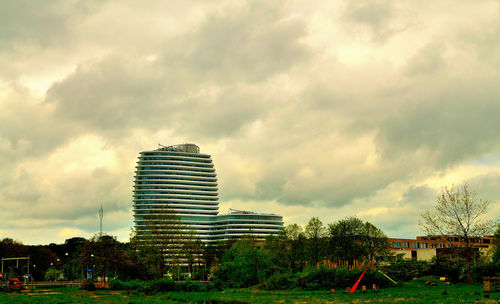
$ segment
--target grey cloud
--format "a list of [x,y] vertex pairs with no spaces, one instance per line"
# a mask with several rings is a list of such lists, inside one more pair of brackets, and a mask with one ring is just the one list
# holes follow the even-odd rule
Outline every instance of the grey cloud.
[[100,130],[121,130],[126,133],[129,127],[142,127],[151,126],[151,117],[156,124],[156,119],[160,114],[165,121],[169,121],[168,103],[163,99],[180,91],[175,81],[169,82],[173,78],[163,77],[163,72],[154,70],[147,62],[133,62],[117,58],[109,58],[101,62],[79,68],[67,78],[53,85],[48,91],[46,100],[50,104],[55,104],[57,113],[62,119],[67,119],[82,123],[89,129]]
[[[481,198],[490,202],[490,207],[496,205],[498,206],[500,202],[498,198],[500,197],[500,190],[498,186],[500,182],[500,174],[490,173],[489,174],[481,175],[473,178],[466,181],[470,186],[470,190],[476,193],[478,198]],[[500,220],[499,215],[491,214],[493,218],[496,216],[498,221]]]
[[0,48],[5,51],[7,49],[14,49],[21,52],[26,51],[33,46],[41,48],[56,44],[67,44],[71,34],[71,27],[77,23],[80,19],[92,11],[93,1],[77,1],[76,4],[66,1],[56,1],[44,2],[24,0],[17,1],[3,1],[0,5],[0,27],[3,29],[0,32]]
[[432,189],[426,186],[419,186],[417,187],[411,187],[403,194],[403,198],[401,199],[400,203],[407,204],[421,204],[422,202],[435,201],[437,193]]
[[[203,82],[229,82],[242,81],[261,82],[273,75],[285,71],[291,67],[307,59],[310,55],[308,49],[298,40],[306,35],[305,25],[302,21],[287,18],[286,12],[279,2],[258,1],[247,4],[238,10],[228,10],[218,15],[209,16],[193,33],[176,41],[170,41],[162,61],[168,67],[177,66],[181,69],[186,69]],[[175,52],[170,51],[170,44],[177,45],[172,48]]]
[[369,31],[375,41],[384,41],[395,33],[395,29],[390,26],[391,18],[393,14],[393,5],[391,0],[379,0],[375,1],[371,0],[364,0],[362,1],[347,1],[347,5],[344,12],[344,18],[356,24]]
[[207,136],[214,137],[227,136],[236,132],[253,120],[267,107],[267,101],[254,89],[222,87],[215,97],[204,93],[198,94],[199,86],[189,80],[183,81],[174,77],[172,71],[156,71],[154,64],[125,61],[118,58],[110,58],[102,62],[88,67],[81,67],[66,79],[52,86],[48,92],[46,100],[47,105],[55,105],[55,110],[60,120],[83,125],[86,129],[107,134],[111,138],[126,136],[131,128],[143,128],[156,130],[164,128],[172,128],[195,137]]
[[0,146],[0,159],[3,159],[7,164],[11,164],[29,157],[37,157],[44,155],[63,143],[71,136],[78,132],[79,127],[71,123],[54,116],[52,110],[33,100],[31,96],[25,92],[15,90],[9,95],[9,99],[0,105],[0,139],[5,143]]
[[[96,215],[96,208],[102,204],[106,206],[108,211],[120,211],[129,210],[131,203],[131,197],[128,192],[123,191],[129,189],[123,184],[123,179],[117,179],[115,175],[103,169],[98,169],[88,174],[75,174],[67,179],[63,182],[45,189],[43,197],[39,197],[28,204],[18,208],[24,217],[36,219],[46,219],[59,220],[74,219]],[[57,172],[62,170],[59,168],[53,168]],[[39,179],[37,182],[42,183]]]
[[383,156],[387,158],[415,153],[419,151],[425,153],[427,158],[427,165],[443,168],[457,162],[498,148],[498,131],[500,123],[496,116],[500,109],[500,105],[495,101],[496,84],[489,80],[481,80],[480,83],[457,81],[453,83],[444,83],[443,87],[431,94],[423,92],[419,93],[416,87],[413,103],[404,103],[397,107],[391,116],[386,117],[381,123],[377,139]]
[[68,53],[74,52],[79,43],[80,39],[77,34],[77,27],[89,16],[99,9],[102,1],[65,1],[61,0],[49,1],[40,1],[21,0],[17,1],[0,1],[0,67],[0,75],[12,80],[26,74],[30,71],[39,71],[34,66],[42,68],[56,57],[62,62],[67,60]]
[[446,64],[442,56],[443,45],[436,43],[432,43],[427,45],[421,49],[412,57],[408,60],[407,65],[405,69],[405,73],[409,76],[419,76],[431,74],[436,74],[436,72],[444,68],[445,68]]

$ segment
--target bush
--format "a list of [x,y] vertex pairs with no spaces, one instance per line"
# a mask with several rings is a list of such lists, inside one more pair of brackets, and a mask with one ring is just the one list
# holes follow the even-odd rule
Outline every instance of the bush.
[[388,275],[399,280],[408,281],[415,277],[419,277],[431,274],[431,265],[426,261],[421,261],[410,259],[405,259],[401,258],[393,261],[391,263],[387,270]]
[[89,291],[95,291],[96,289],[94,282],[91,280],[86,280],[81,283],[81,289],[83,289]]
[[483,264],[475,265],[471,266],[471,272],[472,280],[478,282],[482,282],[482,277],[489,276],[500,276],[500,269],[497,268],[495,264],[491,263],[485,263],[487,264]]
[[204,284],[196,281],[192,281],[186,280],[187,281],[176,282],[176,290],[178,291],[199,292],[207,291],[213,288],[209,285]]
[[434,257],[431,262],[431,274],[438,276],[446,276],[449,280],[453,282],[457,282],[461,280],[466,278],[467,274],[466,270],[462,270],[466,267],[466,260],[462,258],[441,256],[442,257]]
[[[264,288],[271,290],[274,289],[280,289],[299,288],[307,290],[328,290],[332,288],[338,288],[343,289],[347,287],[350,287],[355,283],[362,273],[362,270],[349,270],[344,268],[336,269],[319,268],[311,270],[308,272],[296,274],[276,274],[270,277],[264,284]],[[389,285],[388,280],[380,274],[369,269],[364,275],[361,281],[361,285],[371,286],[371,284],[375,284],[381,287],[385,287]]]
[[48,281],[53,281],[59,279],[62,273],[63,272],[52,267],[51,267],[49,268],[48,268],[45,274],[45,280]]
[[172,291],[176,290],[176,282],[171,279],[162,279],[160,280],[154,281],[151,283],[152,287],[152,289],[159,292],[163,292]]
[[125,283],[126,282],[124,282],[120,280],[114,279],[109,282],[109,288],[112,290],[127,290]]
[[289,273],[282,274],[278,273],[271,275],[264,283],[263,287],[268,290],[277,290],[290,289],[294,287],[295,277],[297,277],[293,274]]
[[109,285],[111,290],[136,290],[147,294],[151,294],[157,292],[180,291],[195,292],[208,291],[214,289],[214,286],[211,284],[205,284],[195,281],[184,281],[176,282],[171,279],[160,279],[162,280],[148,281],[144,281],[136,280],[130,281],[112,280]]

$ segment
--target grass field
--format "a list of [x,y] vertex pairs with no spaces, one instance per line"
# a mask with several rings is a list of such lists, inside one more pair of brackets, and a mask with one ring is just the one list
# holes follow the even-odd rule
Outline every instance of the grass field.
[[484,294],[480,284],[467,285],[461,284],[447,286],[440,282],[435,286],[426,286],[423,280],[416,280],[404,284],[398,287],[386,288],[377,293],[369,292],[365,293],[347,294],[340,292],[333,294],[329,291],[301,291],[297,290],[281,291],[265,291],[254,289],[230,290],[218,292],[206,292],[196,293],[178,292],[160,293],[152,295],[147,295],[133,291],[108,291],[102,290],[93,292],[89,292],[75,288],[63,288],[39,290],[35,292],[9,293],[11,294],[0,293],[0,303],[116,303],[203,303],[207,304],[240,303],[451,303],[455,304],[462,303],[500,303],[500,292]]

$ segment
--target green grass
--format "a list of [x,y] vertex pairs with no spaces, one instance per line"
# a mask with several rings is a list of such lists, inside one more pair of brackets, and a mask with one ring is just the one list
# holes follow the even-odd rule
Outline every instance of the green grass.
[[500,303],[500,292],[492,293],[485,295],[482,291],[482,285],[478,284],[467,285],[461,284],[447,286],[436,280],[438,286],[428,286],[424,284],[427,279],[419,279],[405,283],[400,286],[383,289],[378,293],[369,292],[365,293],[346,294],[341,291],[333,294],[329,291],[302,291],[298,290],[278,291],[264,291],[256,289],[227,290],[219,292],[176,292],[160,293],[152,295],[145,295],[144,293],[120,291],[101,291],[89,292],[75,288],[61,288],[41,290],[31,293],[24,292],[20,293],[0,293],[0,303],[116,303],[215,303],[219,304],[228,303],[342,303],[451,303],[455,304],[464,303]]

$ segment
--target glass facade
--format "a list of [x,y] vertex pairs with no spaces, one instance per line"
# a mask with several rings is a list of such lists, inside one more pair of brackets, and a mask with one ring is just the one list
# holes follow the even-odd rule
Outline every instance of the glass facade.
[[135,228],[139,238],[148,234],[148,224],[153,219],[166,213],[177,215],[184,224],[193,230],[203,243],[207,243],[238,238],[250,234],[259,239],[264,239],[267,235],[278,233],[283,227],[283,221],[281,216],[272,214],[264,214],[233,210],[230,214],[219,215],[217,177],[213,163],[210,155],[200,153],[198,146],[191,144],[182,144],[168,147],[162,146],[157,150],[141,152],[136,166],[133,195],[133,205]]

